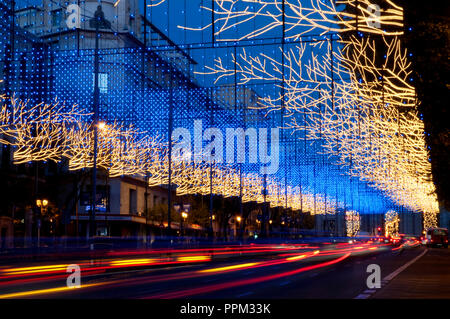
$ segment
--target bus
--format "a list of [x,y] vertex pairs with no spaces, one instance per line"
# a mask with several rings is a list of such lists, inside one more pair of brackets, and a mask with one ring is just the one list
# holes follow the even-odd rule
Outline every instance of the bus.
[[448,248],[448,229],[444,228],[429,228],[426,232],[422,242],[425,245],[429,247],[436,247],[440,246],[446,248]]

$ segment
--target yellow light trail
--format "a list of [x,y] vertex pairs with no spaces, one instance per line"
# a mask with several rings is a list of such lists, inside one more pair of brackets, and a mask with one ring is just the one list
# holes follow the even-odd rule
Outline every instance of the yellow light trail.
[[68,291],[76,289],[80,289],[92,287],[101,285],[104,283],[96,283],[94,284],[89,284],[83,285],[80,287],[62,287],[45,289],[29,291],[13,293],[6,294],[0,295],[0,299],[4,299],[19,298],[33,296],[43,294],[50,294],[60,292]]
[[255,266],[260,264],[260,262],[255,262],[253,263],[248,263],[235,265],[222,267],[215,268],[202,270],[198,271],[201,273],[218,272],[238,269],[242,268]]
[[146,264],[154,263],[157,260],[153,259],[131,259],[127,260],[122,260],[114,261],[110,262],[110,265],[113,266],[133,265]]
[[196,261],[208,261],[212,258],[209,256],[184,256],[183,257],[179,257],[178,256],[177,261],[183,262]]
[[37,266],[33,267],[13,268],[1,270],[1,272],[6,274],[7,275],[29,274],[33,273],[48,272],[49,272],[68,269],[67,268],[69,265],[60,264],[62,265]]
[[300,255],[298,256],[297,256],[286,258],[286,260],[297,260],[305,258],[307,255]]

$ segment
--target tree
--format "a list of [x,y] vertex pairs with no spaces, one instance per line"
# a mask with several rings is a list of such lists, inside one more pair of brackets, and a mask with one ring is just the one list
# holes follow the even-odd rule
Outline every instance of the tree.
[[414,72],[414,81],[419,103],[419,110],[422,115],[425,126],[425,137],[432,168],[432,179],[435,185],[439,202],[446,210],[450,210],[450,131],[448,123],[449,119],[449,93],[450,63],[448,58],[450,54],[450,7],[447,1],[434,1],[430,3],[417,0],[404,1],[406,44],[412,54],[412,60]]

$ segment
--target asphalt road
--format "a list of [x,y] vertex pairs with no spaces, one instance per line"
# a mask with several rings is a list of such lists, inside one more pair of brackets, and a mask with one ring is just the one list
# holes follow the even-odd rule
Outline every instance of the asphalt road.
[[398,299],[450,299],[450,249],[438,248],[428,248],[424,255],[394,278],[381,289],[371,296],[372,298],[381,299],[397,298]]
[[[81,288],[67,288],[66,264],[62,261],[50,264],[1,266],[0,271],[0,298],[55,298],[108,299],[112,298],[137,299],[350,299],[383,298],[450,298],[450,278],[448,274],[450,249],[428,249],[412,243],[401,248],[389,245],[369,242],[353,243],[329,243],[302,245],[268,245],[241,247],[219,247],[208,250],[182,250],[166,252],[122,252],[102,258],[78,261],[81,268]],[[381,272],[382,285],[380,289],[367,288],[367,267],[372,264],[379,265]]]

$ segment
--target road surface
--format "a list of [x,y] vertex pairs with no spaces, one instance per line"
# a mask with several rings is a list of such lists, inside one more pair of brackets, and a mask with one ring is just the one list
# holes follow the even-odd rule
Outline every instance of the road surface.
[[[450,259],[449,249],[427,248],[413,242],[400,246],[368,241],[353,242],[342,242],[224,246],[217,245],[211,248],[139,250],[104,252],[79,258],[71,258],[42,263],[18,262],[0,265],[0,298],[55,298],[108,299],[113,298],[136,299],[331,299],[406,298],[450,298],[450,277],[448,272]],[[374,264],[380,266],[382,283],[381,288],[367,288],[368,266]],[[69,281],[69,286],[76,285],[75,274],[66,271],[69,265],[78,265],[80,269],[80,288],[67,287],[68,276],[73,275]]]

